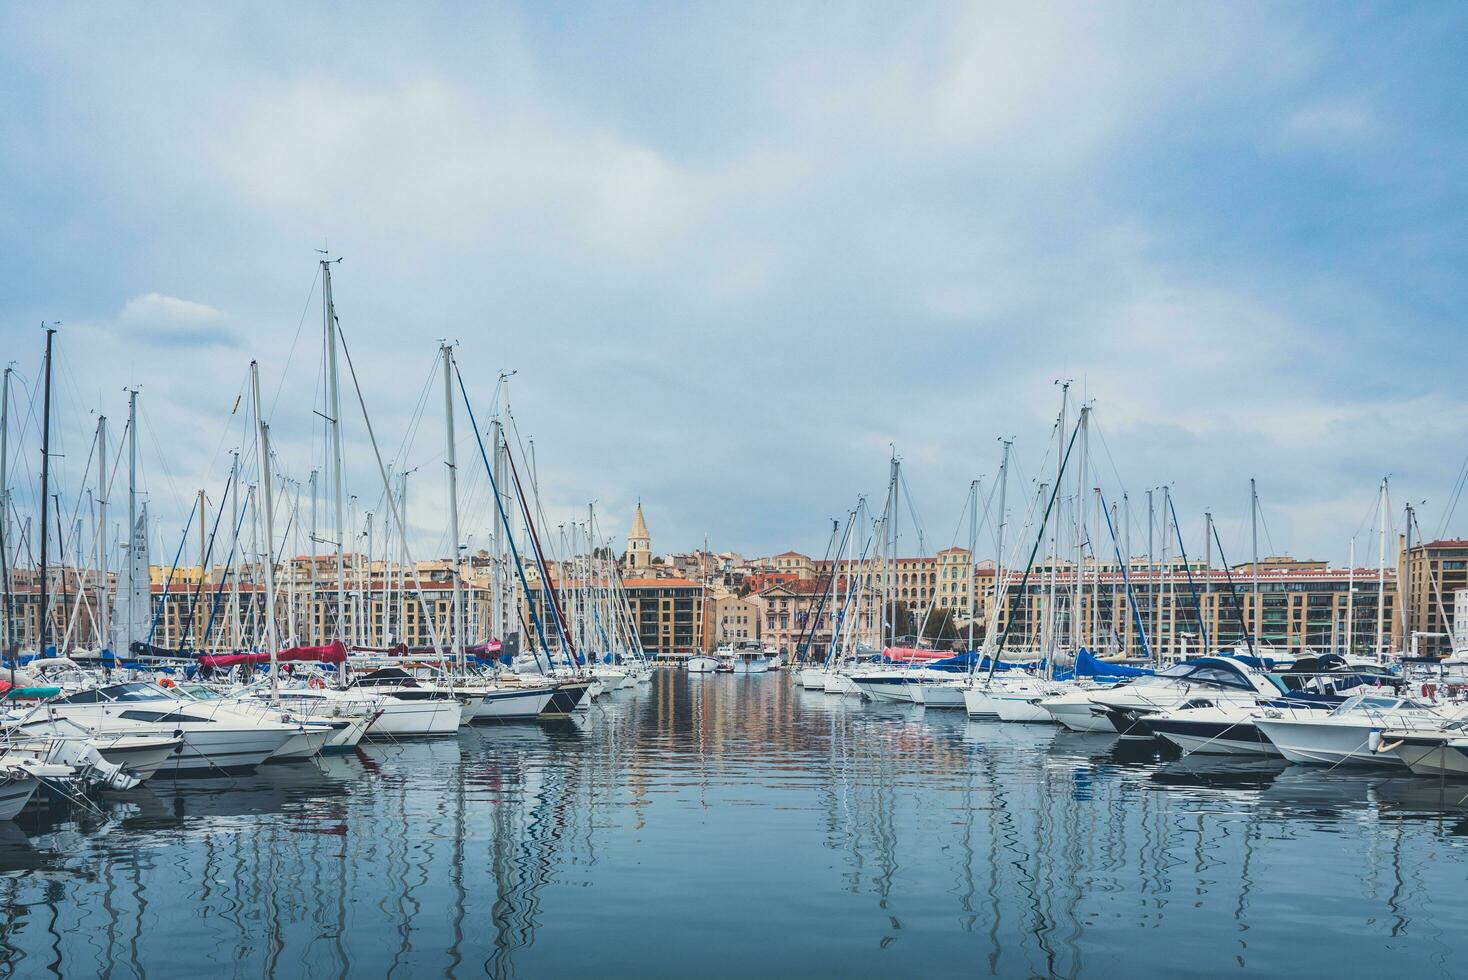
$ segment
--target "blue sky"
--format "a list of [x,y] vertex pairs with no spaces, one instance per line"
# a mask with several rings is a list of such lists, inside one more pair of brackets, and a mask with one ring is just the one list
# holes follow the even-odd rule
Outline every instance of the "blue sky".
[[[62,321],[64,477],[74,494],[93,409],[122,417],[124,384],[140,383],[158,445],[146,469],[157,515],[175,514],[195,486],[220,486],[234,435],[228,414],[250,358],[260,359],[282,462],[297,477],[313,466],[319,312],[305,308],[319,246],[339,254],[337,301],[384,442],[401,444],[442,337],[455,338],[479,399],[511,368],[516,416],[535,439],[546,508],[554,523],[596,498],[608,530],[622,532],[641,496],[659,550],[710,544],[755,553],[824,547],[826,522],[863,491],[880,496],[890,444],[898,447],[931,548],[947,544],[971,478],[997,470],[997,436],[1015,436],[1019,473],[1039,471],[1062,377],[1096,401],[1100,477],[1111,496],[1171,483],[1189,535],[1201,544],[1201,511],[1214,510],[1233,559],[1247,545],[1248,477],[1259,478],[1271,550],[1343,561],[1352,534],[1367,552],[1376,482],[1392,473],[1394,504],[1424,500],[1422,525],[1435,534],[1468,445],[1463,334],[1468,12],[1454,5],[1194,4],[934,5],[462,5],[8,6],[0,17],[0,344],[30,379],[39,360],[40,320]],[[428,414],[407,457],[423,474],[412,517],[427,553],[442,534],[438,417]],[[348,423],[352,491],[374,497],[376,473],[359,424]]]

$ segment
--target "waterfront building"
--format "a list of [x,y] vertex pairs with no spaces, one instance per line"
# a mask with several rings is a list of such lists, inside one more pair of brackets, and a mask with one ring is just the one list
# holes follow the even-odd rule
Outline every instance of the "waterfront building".
[[[1406,552],[1405,541],[1399,542],[1399,566],[1404,584],[1404,606],[1408,611],[1407,635],[1398,637],[1399,646],[1423,653],[1448,653],[1455,647],[1450,638],[1456,629],[1455,594],[1468,587],[1468,539],[1447,539],[1415,544]],[[1412,636],[1417,635],[1417,645],[1413,646]]]
[[682,578],[628,578],[623,582],[632,619],[643,647],[649,656],[661,658],[686,658],[700,649],[704,633],[703,614],[705,605],[703,584]]
[[722,645],[758,641],[760,637],[760,616],[762,609],[758,603],[721,587],[709,590],[706,602],[704,650],[709,651]]
[[[802,643],[809,643],[810,656],[819,659],[824,657],[831,642],[835,623],[845,605],[848,619],[845,628],[856,628],[863,642],[873,645],[877,640],[877,608],[881,602],[879,592],[865,588],[861,600],[847,604],[829,599],[829,583],[824,580],[806,579],[792,582],[777,583],[749,596],[749,600],[759,611],[760,638],[765,645],[779,650],[789,658],[796,656]],[[838,591],[844,596],[847,583],[838,581]]]

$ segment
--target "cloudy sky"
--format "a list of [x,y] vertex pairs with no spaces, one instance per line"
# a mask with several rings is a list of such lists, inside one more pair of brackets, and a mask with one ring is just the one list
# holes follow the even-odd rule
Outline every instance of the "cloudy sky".
[[[949,544],[971,478],[997,472],[998,436],[1016,436],[1015,500],[1041,468],[1063,377],[1096,406],[1095,475],[1112,497],[1170,483],[1195,548],[1211,508],[1235,561],[1247,546],[1248,477],[1259,478],[1270,550],[1344,561],[1351,536],[1373,554],[1375,485],[1391,473],[1394,505],[1421,500],[1424,529],[1437,533],[1468,446],[1464,304],[1468,12],[1456,5],[1196,4],[605,4],[583,5],[251,5],[240,14],[205,5],[7,5],[0,16],[0,345],[28,384],[36,380],[43,321],[58,321],[60,482],[76,498],[95,410],[122,419],[125,384],[143,388],[145,477],[156,515],[179,524],[196,487],[218,495],[243,416],[229,414],[255,357],[284,468],[299,479],[321,460],[317,248],[344,258],[334,273],[338,309],[388,461],[419,468],[411,516],[425,552],[442,539],[441,393],[428,385],[439,338],[454,339],[475,399],[488,407],[499,372],[513,370],[513,412],[536,447],[545,508],[552,524],[597,501],[607,533],[622,533],[640,496],[659,551],[710,544],[752,553],[824,549],[826,522],[864,492],[880,496],[895,445],[931,549]],[[349,491],[374,499],[380,487],[358,412],[348,414]],[[38,457],[32,432],[13,467],[27,487]],[[1446,529],[1468,533],[1468,507]],[[482,507],[465,533],[485,533]]]

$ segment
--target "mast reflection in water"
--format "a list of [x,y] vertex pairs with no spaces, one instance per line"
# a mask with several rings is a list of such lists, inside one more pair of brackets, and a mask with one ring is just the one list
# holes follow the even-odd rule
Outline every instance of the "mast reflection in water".
[[59,804],[0,827],[0,963],[9,975],[654,977],[991,975],[1148,976],[1231,973],[1454,973],[1466,951],[1468,788],[1380,773],[1327,772],[1256,760],[1176,758],[1149,744],[994,723],[903,705],[869,705],[794,688],[782,676],[691,676],[661,671],[652,685],[602,698],[579,725],[479,727],[450,740],[375,746],[318,764],[268,767],[249,777],[154,783],[103,799],[97,813]]

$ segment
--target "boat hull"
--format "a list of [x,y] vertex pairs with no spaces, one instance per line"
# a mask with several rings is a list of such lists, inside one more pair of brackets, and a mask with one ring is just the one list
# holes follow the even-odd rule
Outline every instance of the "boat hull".
[[568,718],[578,711],[587,710],[590,702],[590,681],[568,681],[558,685],[537,717],[541,720],[560,720]]
[[0,821],[13,820],[24,808],[39,787],[39,780],[33,777],[0,777]]
[[453,697],[428,699],[404,700],[386,697],[382,712],[366,731],[365,738],[370,740],[444,736],[456,733],[460,725],[463,709],[462,702]]
[[1160,737],[1190,754],[1195,753],[1213,755],[1253,755],[1278,758],[1282,754],[1263,732],[1250,721],[1225,722],[1181,721],[1173,719],[1157,718],[1149,721],[1149,728]]
[[538,717],[554,695],[555,688],[507,688],[484,693],[484,697],[473,718],[474,722],[531,719]]
[[955,685],[933,684],[919,685],[917,693],[921,695],[921,703],[926,707],[932,708],[961,710],[965,708],[964,689]]
[[1302,721],[1290,719],[1261,719],[1255,722],[1284,757],[1292,763],[1309,765],[1350,766],[1404,766],[1404,762],[1394,755],[1375,752],[1372,747],[1372,733],[1380,730],[1369,723],[1348,724]]

